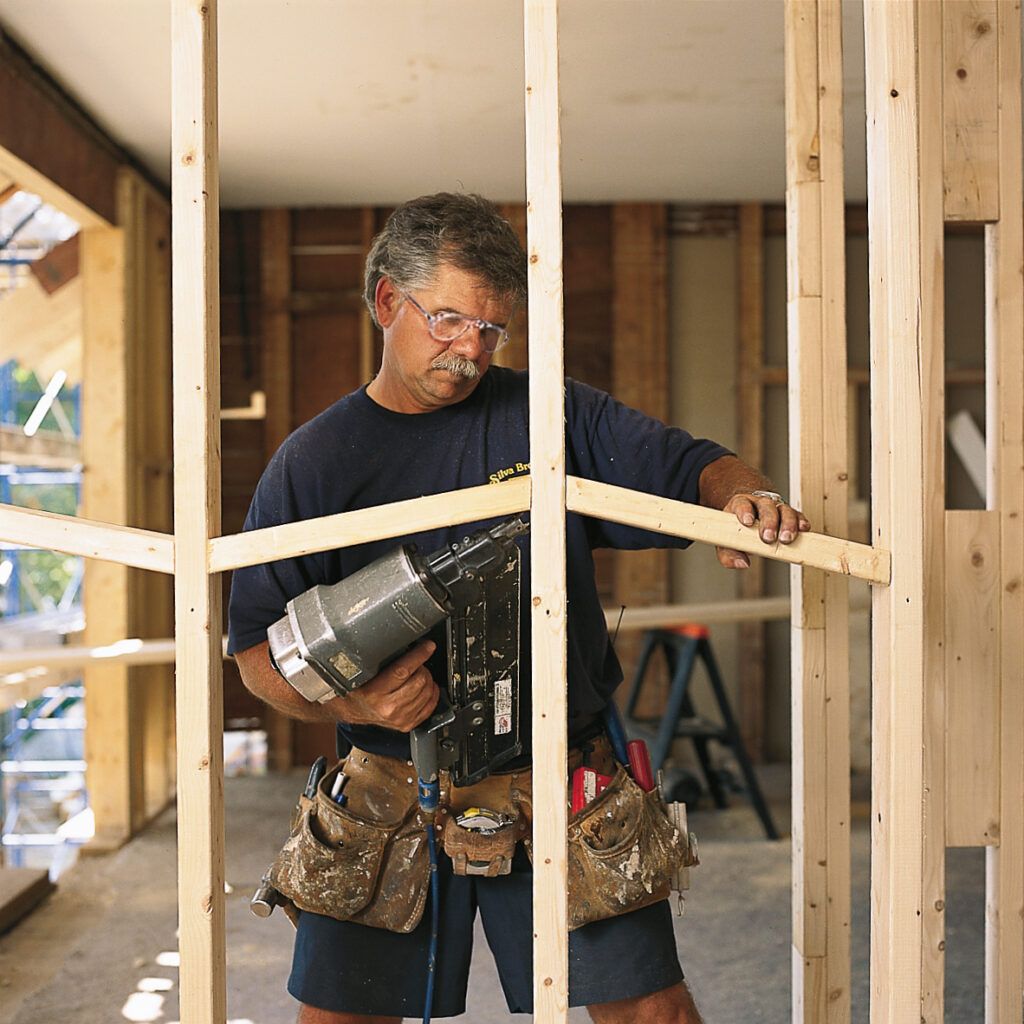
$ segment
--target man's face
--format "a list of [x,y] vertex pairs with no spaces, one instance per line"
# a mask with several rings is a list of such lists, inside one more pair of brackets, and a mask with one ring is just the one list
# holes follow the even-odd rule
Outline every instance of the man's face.
[[376,312],[384,333],[384,352],[380,373],[370,385],[369,392],[375,401],[394,411],[409,413],[428,412],[463,400],[470,394],[489,365],[491,356],[482,345],[479,328],[471,325],[460,337],[449,343],[435,340],[431,335],[426,317],[415,303],[429,314],[451,312],[505,326],[511,318],[511,305],[495,297],[489,288],[475,275],[442,263],[435,279],[429,286],[410,289],[408,293],[415,302],[409,301],[387,277],[377,284]]

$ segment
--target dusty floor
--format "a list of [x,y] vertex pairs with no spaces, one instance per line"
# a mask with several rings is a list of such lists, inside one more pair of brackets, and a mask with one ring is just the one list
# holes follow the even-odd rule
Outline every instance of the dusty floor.
[[[169,1022],[177,1020],[174,815],[169,812],[147,833],[114,855],[81,859],[46,904],[0,940],[0,1024],[121,1024],[125,1021]],[[752,813],[738,796],[728,812],[695,812],[691,825],[701,838],[702,867],[695,872],[686,917],[676,924],[680,955],[708,1024],[766,1021],[781,1024],[790,1019],[789,842],[764,842]],[[266,922],[250,915],[248,899],[282,835],[302,775],[283,778],[244,778],[227,780],[227,924],[229,1020],[235,1024],[285,1024],[294,1020],[295,1005],[283,988],[289,966],[292,928],[279,912]],[[954,1024],[982,1022],[984,859],[982,851],[951,851],[949,860],[947,1020]],[[854,1023],[867,1022],[867,902],[868,846],[865,822],[854,833]],[[481,1024],[509,1020],[483,936],[478,934],[467,1014],[453,1020]],[[785,794],[785,775],[767,771],[762,776],[770,792]],[[781,830],[789,829],[784,800],[774,803]],[[572,1011],[573,1022],[587,1020],[584,1011]]]

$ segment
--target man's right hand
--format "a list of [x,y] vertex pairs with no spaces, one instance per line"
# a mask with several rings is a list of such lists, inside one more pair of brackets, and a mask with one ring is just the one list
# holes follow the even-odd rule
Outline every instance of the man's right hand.
[[439,690],[424,664],[437,646],[431,641],[422,641],[391,663],[366,684],[344,697],[333,698],[321,704],[307,701],[276,671],[270,660],[268,642],[262,642],[235,655],[244,685],[256,696],[287,716],[307,721],[339,721],[350,724],[369,724],[403,732],[411,731],[431,714],[439,699]]
[[425,664],[437,646],[434,642],[426,640],[420,642],[384,668],[368,682],[342,698],[327,702],[327,706],[339,721],[348,724],[373,725],[408,733],[424,721],[433,711],[439,699],[439,690]]

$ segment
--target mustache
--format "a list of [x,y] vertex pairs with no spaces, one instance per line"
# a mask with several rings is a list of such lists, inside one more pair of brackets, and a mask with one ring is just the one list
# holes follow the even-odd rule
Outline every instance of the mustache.
[[430,365],[430,369],[446,371],[469,380],[479,379],[480,371],[476,364],[464,356],[446,350],[436,357]]

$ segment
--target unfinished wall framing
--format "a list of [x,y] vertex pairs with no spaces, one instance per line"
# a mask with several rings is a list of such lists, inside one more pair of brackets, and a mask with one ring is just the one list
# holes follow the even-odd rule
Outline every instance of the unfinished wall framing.
[[[532,477],[238,536],[220,536],[217,246],[216,0],[175,0],[172,6],[175,463],[175,534],[0,507],[0,537],[176,576],[181,1016],[192,1024],[223,1024],[225,1007],[219,573],[235,567],[529,509],[533,517],[535,663],[546,667],[534,680],[535,792],[546,807],[535,834],[536,1020],[564,1023],[568,999],[565,869],[565,642],[564,517],[566,510],[765,555],[794,565],[800,799],[795,948],[796,1020],[828,1022],[848,1020],[847,835],[842,758],[831,775],[825,766],[843,746],[843,665],[824,648],[844,649],[844,575],[874,581],[875,665],[871,1016],[876,1024],[941,1022],[943,890],[939,854],[952,839],[988,847],[987,1023],[1020,1021],[1024,882],[1024,762],[1018,740],[1024,724],[1021,641],[1024,630],[1024,406],[1019,4],[866,0],[872,308],[873,548],[820,534],[803,535],[792,547],[769,549],[724,513],[565,476],[561,403],[562,329],[556,0],[525,0],[528,232],[530,260],[530,363],[546,370],[531,377]],[[811,435],[838,435],[846,394],[842,331],[839,106],[838,0],[789,0],[787,7],[791,258],[790,295],[796,494],[828,529],[843,532],[845,504],[843,453],[811,442]],[[969,522],[934,505],[942,470],[932,441],[941,391],[941,242],[944,216],[988,221],[989,509]],[[972,653],[999,674],[981,717],[947,724],[947,685],[937,651],[946,631],[942,583],[955,565],[968,565],[962,615],[1000,620],[990,642]],[[957,93],[975,87],[972,63],[958,51],[993,45],[997,75],[977,74],[978,90],[996,90],[995,99]],[[997,792],[982,818],[961,816],[962,788]],[[995,737],[999,752],[985,761],[972,755]],[[977,765],[977,773],[953,777],[951,765]]]

